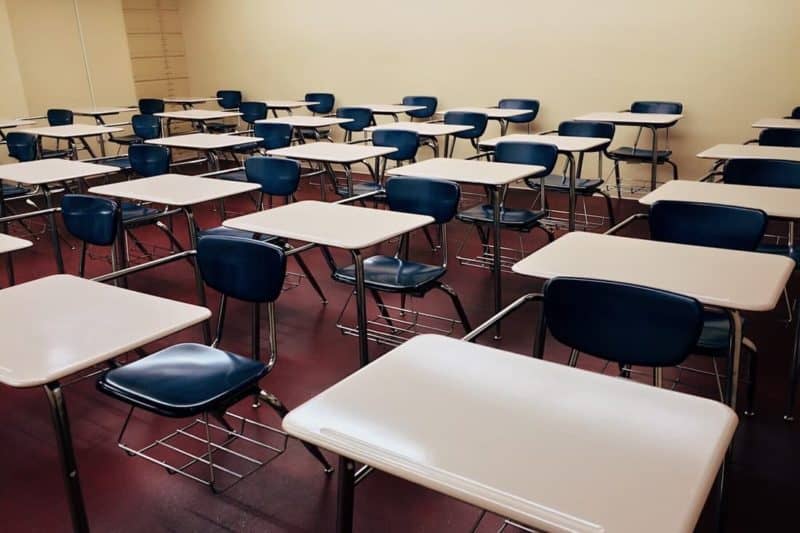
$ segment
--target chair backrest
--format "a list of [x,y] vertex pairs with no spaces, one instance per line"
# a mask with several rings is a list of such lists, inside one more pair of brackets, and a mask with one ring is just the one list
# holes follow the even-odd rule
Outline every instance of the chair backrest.
[[533,187],[537,187],[541,184],[530,181],[533,178],[537,178],[551,174],[556,163],[558,155],[558,148],[552,144],[508,141],[499,141],[495,147],[494,156],[494,160],[498,162],[542,166],[546,169],[541,172],[526,178],[526,182]]
[[169,148],[162,146],[150,144],[134,144],[129,147],[128,155],[132,171],[143,177],[147,177],[169,173],[170,167],[170,152]]
[[615,282],[581,278],[557,277],[546,282],[543,289],[545,321],[554,338],[564,344],[583,353],[620,363],[653,367],[675,366],[685,360],[696,344],[703,326],[703,307],[695,298],[652,288]]
[[151,115],[138,114],[131,117],[131,123],[134,134],[138,137],[144,140],[159,138],[161,135],[161,123],[158,117]]
[[409,177],[398,176],[389,178],[386,182],[385,187],[387,200],[390,210],[434,217],[436,224],[444,224],[452,220],[457,211],[460,198],[460,188],[458,184],[450,181],[419,177]]
[[216,95],[219,99],[217,102],[220,107],[224,109],[237,109],[242,101],[242,92],[238,90],[218,90]]
[[163,113],[165,110],[165,104],[162,99],[148,98],[141,98],[138,103],[139,110],[141,114],[150,115],[157,113]]
[[800,162],[763,159],[736,159],[728,161],[723,169],[723,182],[731,184],[792,188],[800,188]]
[[255,123],[253,131],[253,135],[264,139],[258,144],[262,147],[268,150],[287,147],[291,145],[292,128],[289,124],[268,122],[266,123]]
[[327,114],[333,111],[335,101],[335,97],[332,93],[316,92],[309,92],[311,93],[306,93],[304,97],[305,101],[316,102],[318,103],[307,105],[308,110],[315,114]]
[[438,105],[438,101],[437,97],[431,96],[405,96],[402,100],[402,105],[417,106],[425,106],[425,109],[405,112],[407,115],[414,118],[431,118],[435,113]]
[[765,212],[760,210],[726,205],[662,200],[651,204],[648,217],[651,239],[659,241],[709,247],[749,251],[755,251],[764,236],[768,217]]
[[767,128],[761,131],[758,140],[758,144],[764,146],[798,147],[800,147],[800,129]]
[[61,203],[61,213],[65,226],[71,235],[86,243],[99,246],[109,246],[114,243],[119,226],[121,211],[119,206],[115,201],[105,198],[81,194],[64,194]]
[[250,124],[254,124],[256,120],[261,120],[266,118],[268,110],[268,106],[265,102],[249,101],[241,102],[239,106],[239,112],[242,112],[241,119]]
[[473,112],[461,111],[450,111],[444,114],[444,124],[467,125],[472,127],[472,129],[453,134],[456,138],[477,139],[483,135],[487,127],[488,119],[487,114]]
[[585,121],[570,120],[561,122],[558,128],[558,134],[562,136],[587,137],[604,138],[610,139],[608,143],[588,151],[593,152],[605,150],[610,145],[615,133],[615,124],[607,122]]
[[275,157],[253,156],[245,160],[245,172],[248,181],[260,184],[262,193],[270,195],[288,197],[294,194],[298,189],[300,178],[300,163],[294,160]]
[[418,134],[414,131],[390,129],[378,129],[372,132],[372,142],[374,146],[392,147],[398,150],[385,156],[388,159],[396,161],[407,161],[415,158],[419,147],[420,140]]
[[654,101],[636,101],[631,104],[630,111],[636,113],[670,114],[681,114],[683,111],[683,104],[678,102]]
[[6,140],[9,156],[21,162],[31,161],[37,159],[37,136],[33,134],[21,132],[9,132],[6,136]]
[[795,107],[792,112],[790,118],[800,118],[800,106],[796,107]]
[[197,246],[197,262],[202,277],[206,284],[224,295],[244,301],[258,303],[275,301],[281,295],[286,269],[286,256],[283,249],[270,243],[248,238],[222,235],[208,235],[200,237]]
[[352,119],[352,122],[342,123],[339,125],[344,129],[349,131],[358,132],[363,131],[364,129],[372,124],[373,117],[371,109],[362,107],[340,107],[336,112],[337,118],[345,118]]
[[530,112],[508,118],[508,122],[521,123],[525,123],[532,122],[538,114],[540,106],[540,102],[535,99],[511,98],[506,98],[499,100],[498,107],[504,109],[509,109],[530,110]]
[[74,121],[74,115],[72,111],[68,109],[48,109],[46,114],[48,123],[51,126],[71,125]]

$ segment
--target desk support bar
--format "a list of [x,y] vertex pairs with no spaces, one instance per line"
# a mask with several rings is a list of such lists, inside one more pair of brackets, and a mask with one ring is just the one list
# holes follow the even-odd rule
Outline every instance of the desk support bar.
[[650,216],[646,213],[638,213],[633,215],[632,215],[606,231],[604,234],[609,235],[613,235],[631,223],[636,220],[648,218]]
[[481,335],[498,322],[505,318],[523,305],[529,302],[542,300],[543,296],[541,293],[529,293],[519,298],[483,323],[478,326],[467,335],[461,338],[462,341],[473,342]]
[[335,204],[348,204],[353,202],[358,201],[381,194],[386,192],[382,189],[378,189],[380,190],[373,191],[359,195],[350,197],[338,201],[332,202]]
[[92,281],[103,282],[114,280],[136,273],[192,256],[196,255],[196,250],[186,250],[164,257],[160,258],[141,264],[132,266],[113,272],[92,278]]

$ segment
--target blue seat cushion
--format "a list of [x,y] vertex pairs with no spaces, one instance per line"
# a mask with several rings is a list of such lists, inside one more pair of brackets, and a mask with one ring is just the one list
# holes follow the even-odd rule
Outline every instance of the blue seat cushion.
[[[575,189],[578,194],[593,194],[603,185],[604,181],[598,178],[590,179],[581,178],[576,180],[575,185]],[[569,176],[557,175],[549,175],[544,178],[546,190],[554,190],[564,192],[569,191]],[[539,186],[540,180],[532,177],[528,182],[531,188],[538,190]]]
[[[642,160],[651,161],[654,153],[649,149],[629,147],[620,147],[608,152],[608,155],[613,159],[621,159]],[[672,150],[657,150],[657,160],[662,162],[668,159],[672,154]]]
[[759,252],[785,256],[794,260],[798,266],[800,264],[800,248],[795,248],[790,251],[789,247],[785,245],[775,244],[762,244],[758,246],[757,251]]
[[66,150],[58,150],[42,149],[41,154],[42,159],[57,158],[64,158],[69,156],[70,152]]
[[324,139],[329,136],[331,132],[330,128],[321,128],[315,129],[300,129],[301,134],[304,138],[317,139],[317,133],[320,139]]
[[[211,235],[218,236],[230,236],[251,239],[255,238],[255,234],[252,232],[221,226],[216,227],[201,231],[198,234],[198,238]],[[259,235],[257,240],[265,242],[275,242],[280,241],[280,238],[270,235]]]
[[152,216],[158,214],[159,210],[149,207],[129,202],[123,202],[121,207],[122,213],[122,218],[123,222],[128,222],[132,220]]
[[[353,192],[355,196],[369,193],[382,189],[381,185],[375,182],[367,181],[353,181]],[[337,184],[336,192],[338,196],[346,197],[350,196],[346,185]],[[372,198],[376,198],[383,196],[383,193]]]
[[268,373],[268,367],[261,362],[200,344],[186,343],[172,346],[124,366],[110,370],[98,380],[97,387],[101,392],[138,407],[169,417],[188,417],[200,413],[224,409],[244,397],[258,390],[258,381]]
[[217,178],[231,181],[244,182],[248,182],[245,170],[240,170],[232,172],[218,175]]
[[717,357],[727,357],[729,349],[729,338],[731,326],[728,316],[725,312],[716,310],[708,310],[704,310],[703,323],[703,328],[694,351],[695,354]]
[[23,187],[19,186],[12,185],[2,184],[2,190],[4,199],[10,199],[18,196],[22,196],[30,193],[31,191]]
[[[367,288],[390,292],[426,292],[433,284],[447,272],[443,267],[408,261],[388,256],[379,255],[370,257],[364,260],[365,284]],[[355,285],[355,265],[350,265],[337,269],[333,274],[333,278],[338,281],[352,285]]]
[[142,138],[134,134],[129,134],[131,135],[114,136],[110,138],[111,141],[118,144],[127,145],[134,144],[138,144],[143,142]]
[[120,156],[107,159],[100,161],[101,165],[102,164],[113,166],[119,168],[123,170],[128,170],[132,168],[131,165],[130,160],[128,156]]
[[[545,212],[526,209],[501,208],[501,225],[508,228],[520,231],[526,231],[539,225],[538,221],[545,216]],[[468,223],[489,224],[493,223],[494,217],[494,210],[492,205],[484,204],[468,209],[457,214],[457,219]]]
[[207,130],[211,133],[223,133],[235,131],[236,127],[235,123],[230,124],[215,122],[207,122],[206,125]]

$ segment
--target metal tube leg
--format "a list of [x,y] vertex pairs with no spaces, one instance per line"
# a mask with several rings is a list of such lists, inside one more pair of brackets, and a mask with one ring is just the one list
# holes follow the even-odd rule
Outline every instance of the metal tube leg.
[[[502,191],[498,187],[492,190],[493,196],[493,243],[494,247],[493,252],[493,273],[495,314],[499,313],[502,307],[501,257],[500,259],[501,247],[501,205]],[[494,340],[501,340],[501,324],[499,320],[495,326],[495,331]]]
[[79,532],[89,532],[89,527],[80,485],[68,418],[62,389],[58,382],[48,384],[44,387],[49,403],[61,461],[67,493],[68,502],[74,531]]
[[726,402],[735,412],[736,407],[742,342],[742,321],[741,316],[737,310],[727,310],[731,324],[731,331],[729,355],[727,377]]
[[298,265],[312,286],[319,296],[323,305],[329,303],[325,295],[313,274],[308,267],[304,260],[300,256],[300,254],[294,254],[294,257]]
[[[57,269],[60,274],[64,274],[64,266],[62,253],[60,245],[58,232],[56,224],[56,219],[55,214],[51,212],[48,214],[48,218],[51,228],[51,239],[56,261]],[[52,196],[49,189],[46,185],[42,185],[42,189],[45,200],[46,208],[50,209],[53,207]]]
[[570,170],[569,177],[569,186],[568,229],[570,232],[575,230],[576,197],[576,168],[574,156],[569,152],[565,153],[565,154],[569,161]]
[[15,285],[15,275],[13,265],[12,257],[12,253],[6,253],[6,266],[8,282],[9,287]]
[[354,499],[355,481],[355,463],[351,459],[341,456],[339,460],[338,488],[337,501],[337,518],[336,529],[337,533],[351,533],[353,529]]
[[787,406],[784,418],[785,421],[790,422],[794,420],[794,409],[798,379],[800,372],[800,319],[795,323],[795,329],[793,343],[793,350],[789,383],[787,394]]
[[656,186],[657,176],[658,154],[658,147],[657,130],[655,127],[651,127],[652,135],[652,150],[651,173],[651,191],[655,190]]
[[716,528],[718,533],[723,533],[725,530],[726,506],[726,501],[725,480],[727,467],[728,457],[730,453],[730,447],[723,461],[717,476],[717,491]]
[[366,304],[365,292],[366,294],[363,258],[359,250],[353,250],[352,253],[354,261],[356,285],[356,300],[358,329],[359,359],[361,368],[365,366],[369,363],[367,329]]
[[543,359],[544,353],[544,348],[546,340],[546,333],[547,329],[543,303],[539,311],[539,317],[532,353],[533,358]]
[[[194,264],[196,291],[199,305],[207,308],[207,303],[204,284],[199,268],[197,257],[195,255],[193,259]],[[197,227],[195,222],[193,213],[190,207],[187,207],[183,210],[186,216],[191,248],[197,250]],[[210,322],[210,318],[202,322],[202,328],[204,341],[206,345],[210,345],[212,341]]]

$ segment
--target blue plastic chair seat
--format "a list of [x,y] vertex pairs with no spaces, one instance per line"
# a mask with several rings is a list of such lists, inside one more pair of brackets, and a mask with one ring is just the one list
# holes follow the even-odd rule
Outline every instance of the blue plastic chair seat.
[[268,373],[268,367],[261,362],[200,344],[186,343],[172,346],[129,364],[109,371],[98,380],[97,387],[101,392],[141,408],[169,417],[182,418],[223,408],[258,390],[258,381]]
[[2,190],[4,199],[10,199],[16,197],[25,195],[30,193],[31,191],[23,187],[11,185],[2,184]]
[[114,136],[111,139],[111,141],[121,145],[125,145],[138,144],[144,142],[142,138],[134,134],[128,134],[130,135]]
[[[651,161],[654,153],[649,149],[629,147],[620,147],[608,152],[608,155],[613,159],[626,159]],[[672,154],[672,150],[657,150],[657,160],[662,162],[670,158]]]
[[[353,196],[369,193],[381,189],[381,185],[374,182],[358,181],[353,183]],[[337,185],[336,191],[337,195],[344,197],[349,197],[350,195],[346,185]],[[379,197],[383,197],[382,194],[369,199],[375,199]]]
[[66,150],[61,150],[41,149],[41,159],[60,158],[65,158],[69,156],[70,152]]
[[[519,231],[527,231],[537,226],[539,220],[545,216],[544,212],[526,209],[504,208],[501,211],[501,225]],[[471,223],[475,223],[492,224],[494,220],[494,210],[492,205],[484,204],[468,209],[457,214],[456,218],[464,222]]]
[[113,166],[121,169],[122,170],[131,170],[131,165],[129,157],[126,155],[116,157],[102,160],[101,164]]
[[[198,238],[211,235],[216,236],[224,236],[244,238],[249,239],[253,239],[255,235],[253,232],[231,228],[223,226],[216,227],[203,230],[198,233]],[[280,241],[280,238],[270,235],[259,235],[257,240],[265,242],[271,242]]]
[[795,248],[790,253],[789,247],[785,245],[775,244],[762,244],[758,246],[756,251],[763,253],[786,256],[792,259],[800,266],[800,248]]
[[[429,265],[400,259],[393,257],[380,255],[370,257],[364,260],[364,268],[365,284],[367,288],[390,292],[424,292],[434,283],[446,273],[446,269],[437,265]],[[333,278],[338,281],[353,285],[355,284],[355,265],[350,265],[337,269],[333,274]]]
[[231,132],[236,130],[236,124],[234,123],[228,124],[224,123],[212,122],[207,122],[205,125],[209,133],[226,133]]
[[233,151],[236,153],[247,154],[251,153],[259,148],[259,142],[250,143],[234,147]]
[[[301,134],[304,138],[311,139],[317,139],[317,135],[315,134],[315,129],[300,129]],[[323,139],[331,135],[331,128],[320,128],[316,129],[316,133],[318,133],[320,139]]]
[[159,210],[149,207],[133,203],[123,202],[122,205],[122,220],[125,222],[135,219],[152,216],[158,214]]
[[729,349],[730,322],[727,315],[723,311],[709,310],[704,310],[702,331],[698,340],[696,348],[693,352],[701,355],[705,355],[717,357],[726,357]]
[[[590,179],[580,178],[575,180],[575,189],[578,194],[593,194],[603,185],[604,181],[598,178]],[[553,174],[544,178],[545,184],[545,188],[564,192],[569,191],[569,177],[567,176]],[[539,179],[531,179],[529,185],[533,190],[539,190]]]

